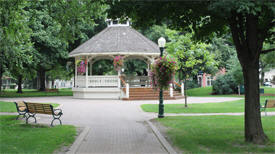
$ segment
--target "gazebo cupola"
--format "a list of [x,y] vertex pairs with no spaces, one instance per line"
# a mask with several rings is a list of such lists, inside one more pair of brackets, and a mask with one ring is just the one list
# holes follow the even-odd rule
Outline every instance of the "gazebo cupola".
[[[127,97],[127,93],[125,91],[123,92],[121,84],[124,83],[125,85],[125,81],[121,81],[120,72],[122,70],[118,70],[118,75],[110,75],[106,76],[102,75],[92,75],[92,67],[93,63],[99,60],[104,59],[109,59],[113,60],[117,56],[121,56],[125,59],[139,59],[143,60],[149,65],[153,62],[155,58],[159,57],[159,49],[157,45],[153,42],[145,37],[130,26],[130,21],[128,20],[123,23],[120,23],[119,20],[112,20],[108,19],[106,28],[82,44],[71,52],[70,52],[69,56],[75,58],[75,87],[73,88],[74,98],[101,98],[118,99],[125,96]],[[145,77],[148,84],[149,83],[148,78],[149,77]],[[145,79],[141,79],[144,81]]]

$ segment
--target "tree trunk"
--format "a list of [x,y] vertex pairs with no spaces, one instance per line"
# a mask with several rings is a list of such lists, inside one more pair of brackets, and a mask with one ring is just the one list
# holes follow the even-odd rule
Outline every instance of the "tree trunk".
[[264,79],[265,73],[262,69],[261,72],[261,77],[260,82],[263,87],[264,81]]
[[23,79],[22,75],[19,75],[17,81],[18,79],[17,84],[18,86],[17,93],[22,93],[22,77]]
[[185,84],[184,89],[184,93],[185,103],[185,107],[189,107],[187,105],[187,94],[186,90],[187,92],[186,83],[186,78],[184,81],[184,86]]
[[56,80],[52,79],[52,83],[51,88],[54,89],[55,88],[54,85],[54,81]]
[[262,126],[261,117],[260,106],[259,85],[259,74],[258,69],[259,71],[259,65],[255,64],[257,66],[253,66],[245,67],[243,69],[244,78],[245,92],[245,140],[248,142],[252,142],[257,144],[261,144],[267,141],[268,139],[266,135],[264,133]]
[[45,75],[46,71],[42,69],[42,70],[39,71],[39,72],[40,86],[39,91],[45,91],[46,89],[45,82],[46,80]]
[[258,17],[254,15],[250,14],[244,15],[240,13],[239,15],[237,12],[232,12],[232,15],[229,21],[233,40],[237,51],[238,58],[241,64],[243,72],[244,77],[245,97],[245,142],[251,142],[256,144],[260,144],[265,143],[268,139],[264,132],[262,127],[260,107],[259,81],[259,63],[260,53],[262,49],[264,40],[258,27]]

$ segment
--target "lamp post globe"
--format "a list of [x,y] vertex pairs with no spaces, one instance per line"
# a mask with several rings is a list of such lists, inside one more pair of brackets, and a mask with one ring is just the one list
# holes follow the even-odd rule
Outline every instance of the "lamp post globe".
[[[159,96],[159,109],[158,118],[163,118],[164,116],[164,111],[163,96],[163,89],[164,88],[160,87]],[[163,55],[163,52],[166,42],[165,38],[161,37],[158,39],[158,45],[160,49],[160,57],[164,56]]]
[[158,39],[158,46],[161,47],[165,47],[166,42],[165,38],[161,37]]
[[160,49],[160,57],[164,56],[163,55],[163,52],[166,42],[165,38],[161,37],[158,39],[158,45]]

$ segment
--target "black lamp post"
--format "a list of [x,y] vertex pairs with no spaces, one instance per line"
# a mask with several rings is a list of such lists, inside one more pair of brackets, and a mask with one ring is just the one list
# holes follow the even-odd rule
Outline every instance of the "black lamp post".
[[[164,88],[160,87],[159,98],[159,111],[158,118],[163,118],[164,116],[164,111],[163,96],[163,89]],[[166,40],[162,37],[161,36],[158,40],[158,45],[160,49],[160,57],[164,56],[163,55],[163,51],[165,46]]]

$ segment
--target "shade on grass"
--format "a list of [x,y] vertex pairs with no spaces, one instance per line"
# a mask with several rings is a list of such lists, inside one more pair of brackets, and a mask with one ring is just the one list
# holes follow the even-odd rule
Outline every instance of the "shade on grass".
[[[242,99],[243,100],[231,101],[219,103],[208,103],[192,104],[188,104],[188,107],[186,108],[185,109],[184,104],[165,104],[164,109],[166,114],[167,113],[231,113],[244,112],[244,100]],[[158,112],[158,104],[145,104],[141,105],[141,107],[145,112]],[[261,102],[263,106],[265,101],[267,99],[275,99],[275,97],[269,96],[261,96]],[[275,108],[269,108],[265,111],[275,111]]]
[[[0,112],[17,112],[16,107],[16,105],[12,102],[6,102],[0,101]],[[55,103],[51,103],[49,104],[53,105],[54,108],[59,106],[60,105]]]
[[[243,95],[240,96],[236,94],[222,95],[212,95],[212,87],[210,86],[208,87],[204,87],[198,88],[188,89],[187,92],[187,96],[193,96],[210,97],[243,97]],[[262,87],[260,88],[264,88],[264,93],[267,94],[275,94],[275,88],[267,87]]]
[[262,120],[264,131],[271,141],[265,145],[257,145],[249,144],[244,142],[244,120],[243,116],[198,116],[192,117],[179,116],[175,117],[166,117],[162,119],[158,119],[158,121],[165,126],[169,128],[167,131],[168,136],[174,145],[183,151],[183,153],[275,153],[275,132],[274,134],[275,126],[275,117],[273,116],[262,117]]
[[62,146],[67,146],[73,143],[74,139],[76,135],[76,129],[74,126],[64,125],[60,125],[53,127],[46,126],[40,125],[30,125],[22,124],[22,121],[18,120],[15,120],[16,116],[0,116],[0,153],[53,153],[55,149],[59,149]]
[[10,97],[8,98],[13,97],[36,97],[53,96],[72,96],[73,94],[71,89],[61,89],[57,92],[43,92],[32,89],[32,90],[27,89],[23,89],[23,93],[16,93],[16,90],[6,90],[2,92],[0,92],[0,97]]

